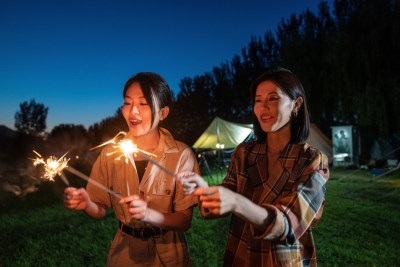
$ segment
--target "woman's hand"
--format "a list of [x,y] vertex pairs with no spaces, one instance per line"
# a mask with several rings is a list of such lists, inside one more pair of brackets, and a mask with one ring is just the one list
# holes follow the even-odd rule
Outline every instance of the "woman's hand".
[[120,200],[120,204],[127,203],[128,205],[128,211],[133,219],[141,220],[143,221],[147,221],[148,213],[147,202],[141,198],[140,197],[139,195],[131,195]]
[[79,189],[72,187],[67,187],[64,191],[64,205],[67,209],[76,210],[84,210],[88,207],[89,198],[88,194],[84,188],[79,188]]
[[237,205],[236,201],[238,198],[238,194],[222,186],[217,186],[209,188],[199,188],[192,194],[200,196],[200,200],[202,209],[207,213],[217,215],[224,215],[235,212]]
[[183,171],[185,172],[180,172],[175,175],[175,177],[178,182],[178,186],[184,191],[186,195],[189,195],[199,188],[207,188],[208,186],[207,182],[199,175],[193,172],[187,171]]

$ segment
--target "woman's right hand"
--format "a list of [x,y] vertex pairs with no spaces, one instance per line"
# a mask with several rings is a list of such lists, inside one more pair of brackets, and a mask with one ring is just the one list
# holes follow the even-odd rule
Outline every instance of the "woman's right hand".
[[89,198],[88,194],[84,188],[79,188],[79,189],[72,187],[67,187],[64,191],[64,205],[67,209],[76,210],[84,210],[88,207]]
[[186,195],[189,195],[196,191],[199,188],[207,188],[208,186],[207,182],[199,175],[196,173],[188,171],[184,171],[176,174],[175,177],[178,182],[179,186],[182,188]]

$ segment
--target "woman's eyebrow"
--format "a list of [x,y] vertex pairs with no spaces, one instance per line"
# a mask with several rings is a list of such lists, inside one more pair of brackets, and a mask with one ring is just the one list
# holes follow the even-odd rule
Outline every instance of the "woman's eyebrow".
[[[279,93],[275,91],[274,92],[270,92],[266,94],[269,95],[273,95],[274,94],[279,95]],[[255,97],[262,97],[262,95],[260,94],[256,94]]]
[[276,91],[271,92],[267,93],[270,95],[275,94],[279,95],[280,94]]
[[[133,98],[128,95],[126,95],[125,98],[127,98],[131,99]],[[147,99],[143,96],[139,96],[141,97],[137,97],[140,99]]]

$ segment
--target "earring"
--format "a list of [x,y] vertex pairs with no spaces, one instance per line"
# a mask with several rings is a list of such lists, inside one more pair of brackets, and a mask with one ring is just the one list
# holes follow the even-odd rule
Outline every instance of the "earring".
[[292,113],[295,118],[297,118],[298,114],[298,111],[296,110]]

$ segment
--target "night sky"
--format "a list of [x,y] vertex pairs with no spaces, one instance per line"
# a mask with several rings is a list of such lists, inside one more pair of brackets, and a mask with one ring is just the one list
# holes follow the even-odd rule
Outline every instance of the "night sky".
[[113,1],[99,0],[95,1],[63,0],[50,1],[30,0],[0,0],[0,124],[14,129],[14,115],[19,109],[19,104],[32,99],[49,107],[47,119],[47,131],[60,124],[81,124],[87,127],[105,118],[113,115],[122,102],[122,89],[127,79],[138,72],[145,71],[156,72],[165,78],[176,95],[179,91],[179,83],[181,79],[203,74],[224,62],[229,61],[249,43],[251,36],[261,36],[268,30],[275,31],[282,19],[288,19],[293,12],[297,14],[308,9],[316,13],[320,0],[236,1],[205,0],[199,1]]

